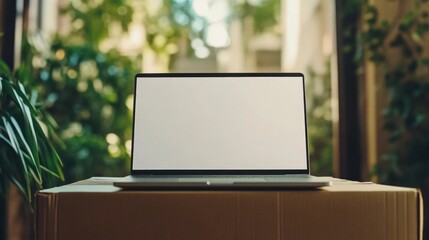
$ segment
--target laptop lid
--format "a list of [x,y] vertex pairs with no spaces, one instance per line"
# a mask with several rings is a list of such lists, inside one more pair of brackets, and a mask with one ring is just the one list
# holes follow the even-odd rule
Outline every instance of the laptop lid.
[[300,73],[242,73],[176,74],[136,74],[135,79],[133,137],[131,174],[170,174],[174,175],[187,174],[253,174],[257,175],[272,174],[309,174],[304,82],[304,76]]

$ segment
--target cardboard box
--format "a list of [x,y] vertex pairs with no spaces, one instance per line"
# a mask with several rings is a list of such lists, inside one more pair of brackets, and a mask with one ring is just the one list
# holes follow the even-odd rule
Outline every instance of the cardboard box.
[[248,191],[122,191],[111,184],[114,179],[106,178],[92,178],[81,182],[38,192],[36,200],[37,235],[38,239],[139,239],[152,240],[175,239],[223,239],[261,239],[265,240],[278,239],[366,239],[388,240],[399,239],[422,239],[422,229],[423,219],[421,193],[415,189],[388,186],[369,183],[353,182],[335,179],[332,186],[316,190]]

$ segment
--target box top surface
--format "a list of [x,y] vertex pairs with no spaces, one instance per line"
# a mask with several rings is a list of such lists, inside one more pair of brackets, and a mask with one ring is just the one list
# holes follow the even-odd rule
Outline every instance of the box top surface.
[[[74,192],[102,193],[117,192],[121,192],[121,188],[113,186],[113,182],[118,180],[121,178],[109,177],[93,177],[88,179],[80,181],[70,184],[52,188],[43,190],[38,193],[51,193]],[[340,179],[328,177],[332,181],[332,185],[315,190],[315,191],[338,192],[418,192],[418,189],[385,185],[378,184],[370,182],[359,182]],[[302,191],[300,190],[271,190],[276,192],[281,191]],[[132,191],[135,192],[148,192],[146,191]],[[167,191],[163,190],[163,192],[169,192]],[[149,191],[153,193],[153,190]]]

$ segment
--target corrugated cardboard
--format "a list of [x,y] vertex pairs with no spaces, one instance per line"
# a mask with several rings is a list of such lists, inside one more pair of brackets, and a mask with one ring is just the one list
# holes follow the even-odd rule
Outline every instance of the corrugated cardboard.
[[261,239],[266,240],[277,239],[366,239],[388,240],[403,239],[422,239],[422,199],[419,191],[415,189],[387,186],[370,183],[351,182],[337,179],[332,186],[316,190],[248,191],[123,191],[111,185],[112,179],[100,178],[93,178],[79,183],[37,192],[37,239],[139,239],[152,240],[175,239],[247,239]]

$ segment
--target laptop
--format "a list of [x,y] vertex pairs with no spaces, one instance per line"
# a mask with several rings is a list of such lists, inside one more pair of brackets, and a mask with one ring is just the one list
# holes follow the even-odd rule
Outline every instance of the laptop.
[[300,73],[175,73],[171,74],[136,74],[135,85],[133,119],[133,135],[131,161],[131,175],[114,182],[114,186],[136,189],[198,189],[299,188],[314,188],[331,185],[330,178],[325,178],[310,176],[306,116],[304,75]]

